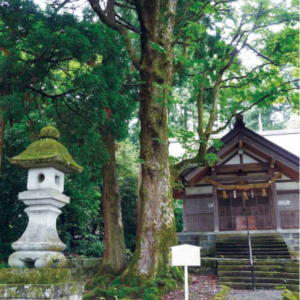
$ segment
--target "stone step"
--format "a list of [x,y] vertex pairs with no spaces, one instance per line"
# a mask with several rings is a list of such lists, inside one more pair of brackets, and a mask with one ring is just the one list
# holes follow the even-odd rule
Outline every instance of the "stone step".
[[[247,289],[251,289],[252,287],[252,283],[245,283],[227,282],[223,282],[222,284],[227,286],[233,289],[242,289],[240,290]],[[275,289],[278,285],[279,284],[269,283],[256,283],[255,286],[256,289]],[[290,290],[295,291],[299,291],[299,286],[297,285],[289,284],[283,285]]]
[[[275,254],[271,255],[267,254],[255,254],[253,255],[254,259],[289,259],[291,255],[287,254]],[[245,259],[249,259],[249,254],[237,254],[239,253],[226,254],[222,253],[224,254],[216,254],[217,258],[232,258],[241,259],[239,258]]]
[[[244,237],[246,238],[240,239],[218,239],[217,238],[216,243],[248,243],[248,238]],[[251,241],[253,242],[262,243],[267,242],[282,243],[283,241],[283,239],[281,238],[274,239],[270,238],[259,239],[254,237],[251,237]]]
[[217,258],[229,258],[244,259],[249,259],[249,255],[241,255],[234,254],[230,255],[217,255]]
[[[285,254],[289,254],[288,250],[286,249],[279,248],[277,249],[267,249],[257,248],[253,248],[252,251],[254,253],[261,253],[280,254],[284,253]],[[220,254],[240,253],[249,253],[249,249],[242,249],[238,248],[233,250],[234,249],[219,249],[219,247],[216,251],[217,255],[219,252]]]
[[[253,269],[255,284],[256,288],[266,289],[278,286],[288,286],[295,290],[299,285],[299,261],[291,260],[290,254],[286,245],[282,238],[278,236],[271,237],[267,236],[261,236],[257,237],[252,237],[252,244],[254,263]],[[225,260],[218,260],[218,270],[219,282],[235,289],[243,289],[252,288],[252,268],[249,259],[249,247],[246,239],[234,239],[218,241],[216,248],[216,252],[217,256]]]
[[[299,284],[299,280],[298,279],[278,278],[272,278],[260,277],[254,276],[254,279],[255,283],[271,283],[280,285],[283,284],[290,284],[295,285]],[[235,282],[250,283],[252,282],[252,278],[251,276],[245,277],[223,277],[225,276],[219,277],[219,283],[228,282]]]
[[219,254],[225,255],[237,253],[238,254],[249,254],[249,250],[248,249],[244,249],[228,250],[227,251],[225,250],[226,251],[220,250],[218,249],[216,252],[217,256]]
[[284,259],[289,259],[290,257],[290,255],[288,254],[268,255],[258,254],[254,254],[253,257],[255,259],[281,259],[282,257],[282,259],[286,258]]
[[[273,259],[269,260],[255,260],[255,265],[281,265],[286,266],[295,267],[299,266],[299,262],[298,260],[284,259],[283,260],[277,259]],[[244,260],[224,259],[219,259],[218,262],[219,265],[225,265],[227,264],[232,265],[236,264],[237,265],[244,264],[242,265],[249,264],[249,259]]]
[[[254,245],[252,245],[252,249],[256,250],[271,251],[281,251],[283,250],[288,251],[288,249],[287,247],[283,247],[267,245],[260,246]],[[223,246],[217,246],[216,249],[218,249],[220,251],[236,251],[237,249],[240,250],[249,250],[249,246],[247,245],[246,245],[242,247],[233,246],[227,247],[225,245]]]
[[263,258],[268,257],[271,259],[273,258],[280,257],[290,258],[290,254],[287,252],[282,252],[284,251],[280,252],[273,253],[259,252],[253,251],[252,255],[257,258],[260,258],[258,257],[263,256]]
[[[285,273],[276,271],[272,272],[266,271],[254,271],[255,276],[259,278],[283,278],[294,279],[299,280],[299,274],[297,273]],[[223,271],[219,270],[218,272],[218,276],[221,277],[250,277],[252,276],[252,272],[250,270],[246,271]]]
[[248,277],[222,277],[224,276],[220,277],[219,278],[218,282],[222,284],[225,282],[229,282],[244,283],[249,283],[251,282],[251,278],[250,276]]
[[224,265],[228,265],[232,266],[237,265],[249,265],[249,261],[248,259],[246,260],[242,261],[244,260],[219,260],[218,263],[219,266]]
[[298,268],[296,267],[290,267],[271,265],[255,265],[254,267],[255,271],[276,271],[292,273],[296,273],[298,272]]
[[[284,241],[280,242],[275,242],[277,243],[270,242],[260,243],[254,242],[252,241],[251,245],[254,246],[271,247],[269,246],[283,247],[287,247]],[[216,246],[221,247],[247,247],[249,246],[248,242],[246,243],[216,243]]]
[[255,261],[255,265],[274,265],[291,266],[295,266],[295,267],[299,266],[299,261],[291,260],[292,259],[288,259],[280,260],[275,259],[271,260],[257,260]]
[[[298,273],[299,271],[300,270],[296,267],[292,267],[284,266],[286,267],[274,265],[255,265],[254,268],[255,271],[268,272],[274,272],[293,273]],[[223,271],[232,271],[232,270],[240,272],[241,271],[251,271],[251,269],[250,265],[219,265],[218,268],[218,270]]]

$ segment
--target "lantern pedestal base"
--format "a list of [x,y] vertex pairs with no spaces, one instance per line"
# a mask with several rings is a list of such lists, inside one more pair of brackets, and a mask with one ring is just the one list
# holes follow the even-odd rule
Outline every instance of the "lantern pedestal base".
[[11,267],[18,268],[33,267],[37,268],[48,267],[59,267],[63,266],[66,262],[66,258],[65,257],[62,253],[51,251],[17,251],[10,255],[8,262]]
[[27,226],[22,236],[17,241],[12,244],[12,248],[16,251],[9,258],[8,262],[11,267],[22,268],[27,267],[38,268],[54,266],[61,266],[66,260],[64,255],[59,252],[65,249],[66,245],[62,243],[58,235],[56,227],[56,221],[59,214],[61,213],[60,208],[70,201],[68,197],[61,193],[52,189],[37,189],[23,192],[19,194],[19,200],[23,201],[28,206],[25,210],[29,218]]

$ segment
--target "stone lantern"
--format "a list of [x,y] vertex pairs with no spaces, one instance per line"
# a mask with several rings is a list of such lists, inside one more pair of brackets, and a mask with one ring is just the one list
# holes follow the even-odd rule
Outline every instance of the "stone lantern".
[[69,197],[63,194],[65,173],[74,173],[82,171],[82,167],[75,162],[68,151],[62,144],[57,141],[60,135],[57,129],[51,126],[45,126],[40,132],[40,139],[29,145],[27,149],[20,154],[10,159],[11,163],[28,169],[27,190],[18,194],[18,199],[24,202],[27,207],[25,211],[29,217],[29,221],[26,229],[22,236],[17,241],[12,244],[12,248],[17,251],[10,255],[8,262],[11,267],[34,267],[38,268],[55,265],[62,265],[65,261],[65,256],[60,251],[64,250],[67,246],[59,238],[56,227],[56,221],[59,214],[61,213],[60,208],[69,203]]

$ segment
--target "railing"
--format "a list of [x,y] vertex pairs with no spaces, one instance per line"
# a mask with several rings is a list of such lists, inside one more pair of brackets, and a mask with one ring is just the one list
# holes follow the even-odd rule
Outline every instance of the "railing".
[[248,229],[247,234],[248,240],[249,252],[249,256],[251,272],[251,278],[252,286],[252,290],[255,290],[255,278],[254,267],[253,252],[251,239],[250,232]]

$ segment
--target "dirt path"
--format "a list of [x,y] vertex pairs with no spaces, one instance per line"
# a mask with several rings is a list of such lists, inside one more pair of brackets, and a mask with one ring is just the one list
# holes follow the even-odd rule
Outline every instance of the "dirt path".
[[[218,286],[217,285],[217,280],[216,276],[212,275],[192,275],[190,278],[189,296],[189,300],[210,300],[219,290]],[[182,289],[180,290],[174,291],[163,297],[164,300],[183,300],[184,298],[184,290]]]

